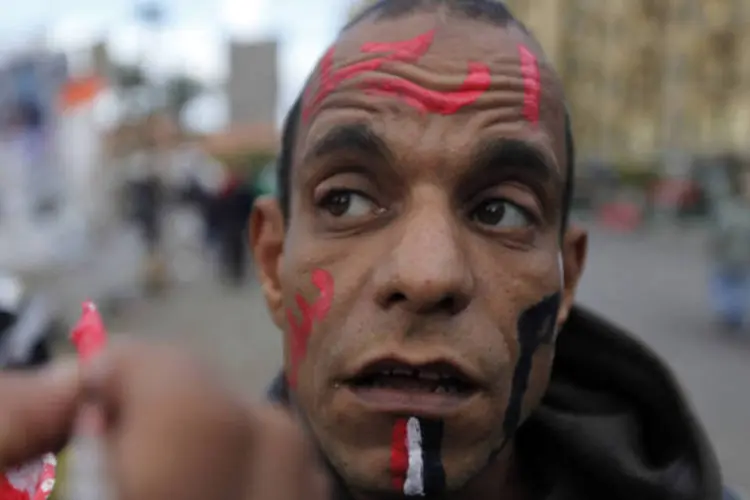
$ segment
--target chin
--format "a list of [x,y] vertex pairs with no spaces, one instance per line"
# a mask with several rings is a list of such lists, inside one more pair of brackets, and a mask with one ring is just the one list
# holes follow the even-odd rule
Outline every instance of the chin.
[[487,466],[490,451],[486,449],[468,449],[459,451],[455,455],[451,454],[445,456],[442,462],[444,476],[438,483],[408,484],[401,478],[395,478],[391,466],[391,449],[384,447],[378,450],[342,449],[337,453],[328,454],[329,459],[349,490],[363,494],[368,494],[382,498],[430,497],[453,493],[458,493]]
[[442,413],[438,410],[421,413],[416,409],[407,413],[373,406],[369,401],[364,404],[345,389],[328,400],[327,408],[318,407],[315,412],[316,418],[310,422],[311,429],[323,452],[350,489],[364,493],[371,493],[388,498],[430,496],[460,490],[487,465],[492,450],[502,442],[503,436],[496,434],[502,426],[487,417],[495,413],[489,397],[474,395],[461,404]]

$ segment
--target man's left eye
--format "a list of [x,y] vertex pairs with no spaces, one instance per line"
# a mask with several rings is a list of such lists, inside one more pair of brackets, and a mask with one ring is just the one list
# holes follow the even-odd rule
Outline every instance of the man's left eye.
[[479,223],[484,225],[502,228],[521,228],[530,225],[532,221],[526,210],[506,200],[500,199],[492,199],[483,202],[472,211],[471,215],[471,219]]

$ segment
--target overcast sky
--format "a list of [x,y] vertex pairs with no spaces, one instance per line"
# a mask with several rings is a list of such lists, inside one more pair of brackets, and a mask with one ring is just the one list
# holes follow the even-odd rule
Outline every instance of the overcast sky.
[[281,44],[280,67],[281,86],[279,105],[282,110],[290,105],[308,72],[331,41],[352,0],[160,0],[167,14],[165,26],[160,37],[145,30],[135,20],[137,0],[14,0],[12,9],[4,9],[0,21],[0,43],[6,49],[29,40],[41,27],[48,27],[55,45],[68,50],[86,46],[98,38],[106,37],[115,56],[126,61],[134,61],[145,51],[151,67],[164,71],[184,71],[210,82],[219,81],[227,72],[223,43],[229,36],[249,40],[279,35]]

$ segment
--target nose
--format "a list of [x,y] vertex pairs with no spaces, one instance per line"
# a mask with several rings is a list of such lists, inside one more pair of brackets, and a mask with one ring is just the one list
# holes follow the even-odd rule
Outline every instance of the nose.
[[413,214],[401,224],[400,237],[380,266],[374,272],[378,305],[384,308],[400,307],[415,314],[433,314],[456,315],[469,305],[474,285],[474,280],[459,238],[458,229],[446,210],[439,210],[433,205]]

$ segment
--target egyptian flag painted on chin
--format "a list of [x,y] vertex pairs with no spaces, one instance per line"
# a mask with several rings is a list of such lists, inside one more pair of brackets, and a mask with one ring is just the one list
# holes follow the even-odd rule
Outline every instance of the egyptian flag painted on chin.
[[392,439],[391,460],[391,471],[394,488],[408,496],[425,496],[439,493],[443,491],[445,486],[445,473],[441,458],[441,446],[443,435],[443,421],[433,420],[416,417],[411,417],[407,419],[398,419],[394,426]]

